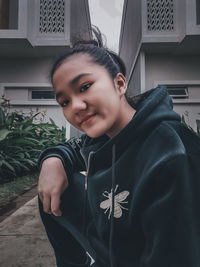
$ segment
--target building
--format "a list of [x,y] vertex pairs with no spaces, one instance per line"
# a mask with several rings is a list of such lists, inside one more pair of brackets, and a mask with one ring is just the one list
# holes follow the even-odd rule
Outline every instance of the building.
[[[54,93],[49,80],[49,71],[54,58],[64,50],[70,47],[74,37],[80,34],[80,32],[85,32],[85,36],[90,36],[90,21],[88,1],[86,0],[0,0],[0,93],[10,100],[11,110],[22,110],[25,112],[46,110],[46,121],[50,117],[55,121],[58,126],[66,126],[66,122],[61,109],[56,102]],[[67,123],[67,138],[71,135],[69,126]]]
[[196,130],[196,121],[200,120],[200,0],[125,0],[123,14],[120,41],[120,55],[124,60],[128,68],[129,94],[135,95],[155,87],[160,84],[165,84],[173,98],[174,110],[185,117],[186,122]]

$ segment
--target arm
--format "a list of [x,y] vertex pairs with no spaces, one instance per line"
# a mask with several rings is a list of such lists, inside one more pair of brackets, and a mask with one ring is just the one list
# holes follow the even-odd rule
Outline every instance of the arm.
[[145,237],[145,247],[139,267],[190,267],[194,267],[199,266],[200,262],[200,185],[200,155],[180,155],[167,163],[162,169],[159,176],[156,181],[151,200],[145,210],[142,218],[143,226],[143,230]]
[[86,167],[83,159],[80,153],[80,150],[86,136],[84,133],[80,138],[76,138],[74,137],[69,140],[63,144],[60,144],[56,146],[50,147],[46,149],[39,155],[38,162],[38,169],[41,170],[43,162],[48,158],[53,157],[59,158],[60,159],[62,163],[68,178],[69,179],[70,179],[73,172],[77,172],[86,170]]
[[48,148],[41,153],[38,160],[38,167],[40,171],[40,174],[38,182],[38,194],[43,204],[43,208],[45,212],[49,213],[53,213],[55,215],[61,215],[61,212],[59,208],[60,204],[60,198],[62,194],[67,187],[73,173],[78,171],[85,170],[85,165],[81,155],[80,154],[80,149],[85,136],[82,136],[82,138],[74,138],[63,144]]

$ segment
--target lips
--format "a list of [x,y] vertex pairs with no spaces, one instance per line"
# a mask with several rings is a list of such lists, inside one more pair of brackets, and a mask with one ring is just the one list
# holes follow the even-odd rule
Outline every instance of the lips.
[[90,114],[92,115],[88,115],[83,118],[81,122],[81,124],[88,121],[89,123],[90,118],[94,117],[96,114]]

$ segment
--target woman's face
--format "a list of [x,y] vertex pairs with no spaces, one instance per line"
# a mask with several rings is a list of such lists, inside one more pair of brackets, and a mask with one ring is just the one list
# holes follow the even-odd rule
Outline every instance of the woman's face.
[[122,74],[118,74],[115,79],[111,78],[107,70],[103,66],[93,63],[89,55],[85,54],[76,54],[78,55],[73,55],[68,58],[58,67],[53,76],[53,84],[55,89],[57,102],[62,106],[64,115],[68,122],[78,129],[84,132],[89,136],[94,138],[106,134],[110,137],[114,135],[124,127],[124,119],[122,116],[122,103],[124,100],[124,95],[126,88],[126,84],[124,76]]

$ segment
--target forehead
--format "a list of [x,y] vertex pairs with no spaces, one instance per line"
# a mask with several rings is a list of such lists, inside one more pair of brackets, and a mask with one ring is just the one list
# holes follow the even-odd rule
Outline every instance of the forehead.
[[72,55],[70,56],[62,62],[61,63],[56,70],[53,76],[56,76],[58,72],[60,72],[65,71],[63,72],[69,71],[67,72],[73,71],[73,72],[77,71],[77,72],[81,70],[89,67],[90,68],[95,65],[99,66],[97,65],[99,64],[95,64],[93,61],[91,56],[87,54],[77,53],[79,54]]
[[82,73],[90,73],[94,75],[101,75],[107,73],[107,70],[102,66],[94,62],[91,56],[87,54],[85,54],[80,53],[70,56],[65,60],[64,60],[54,73],[53,78],[53,84],[55,88],[63,82],[67,83],[74,79],[74,78]]

